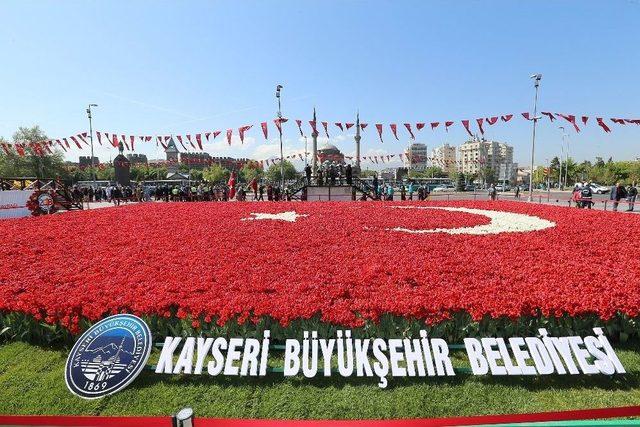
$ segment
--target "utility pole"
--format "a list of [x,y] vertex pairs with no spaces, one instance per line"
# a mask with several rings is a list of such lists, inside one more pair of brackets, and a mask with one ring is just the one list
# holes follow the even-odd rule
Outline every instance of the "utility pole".
[[280,122],[279,130],[280,152],[280,161],[281,183],[281,190],[284,191],[285,182],[284,175],[284,163],[283,148],[282,131],[282,127],[281,96],[281,90],[283,87],[282,85],[278,84],[276,88],[276,97],[278,101],[278,110],[277,115]]
[[538,118],[537,117],[537,109],[538,93],[542,74],[533,74],[530,78],[534,79],[535,94],[534,101],[533,124],[532,137],[531,160],[531,165],[529,184],[529,192],[528,201],[533,201],[533,178],[534,166],[535,146],[536,126]]
[[318,170],[317,161],[317,139],[319,135],[317,131],[316,111],[314,106],[313,115],[313,122],[314,124],[312,134],[312,174],[314,179],[317,179],[317,168]]
[[355,140],[356,146],[356,160],[355,164],[357,171],[358,175],[360,172],[360,144],[361,138],[360,131],[360,127],[359,110],[357,111],[356,130]]
[[90,130],[89,134],[90,138],[91,154],[91,169],[93,185],[95,192],[97,189],[96,180],[96,176],[94,162],[94,149],[93,142],[92,119],[92,112],[91,107],[97,107],[97,104],[89,104],[86,111],[88,116]]
[[[569,155],[569,143],[567,139],[566,144],[566,152],[565,171],[565,178],[564,180],[565,186],[569,186],[568,183],[568,175]],[[563,136],[563,140],[565,136],[569,136],[565,134]]]

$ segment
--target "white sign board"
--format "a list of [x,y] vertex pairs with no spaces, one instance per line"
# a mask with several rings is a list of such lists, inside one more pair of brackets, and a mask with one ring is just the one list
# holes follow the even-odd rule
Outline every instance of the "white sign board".
[[33,190],[11,190],[9,191],[0,191],[0,219],[7,218],[15,218],[29,216],[31,213],[25,204],[33,193]]

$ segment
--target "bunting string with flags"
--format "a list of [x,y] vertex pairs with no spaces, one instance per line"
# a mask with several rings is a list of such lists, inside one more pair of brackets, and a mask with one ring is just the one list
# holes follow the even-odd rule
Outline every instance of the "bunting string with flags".
[[[0,154],[15,153],[22,155],[32,152],[37,155],[42,155],[51,152],[53,148],[58,148],[66,152],[73,149],[83,150],[90,146],[87,132],[82,132],[68,136],[49,139],[32,143],[3,143]],[[103,139],[117,149],[121,142],[126,150],[134,151],[139,148],[139,144],[153,141],[154,137],[141,135],[130,135],[114,132],[96,131],[96,137],[99,145],[103,146]],[[187,145],[194,150],[203,151],[202,134],[209,143],[213,134],[213,141],[222,131],[217,130],[193,134],[177,135],[175,137],[185,151],[189,151]],[[541,115],[547,117],[551,123],[560,118],[570,123],[576,132],[581,132],[578,121],[584,126],[588,126],[590,122],[590,116],[546,111],[541,111]],[[611,123],[620,126],[632,124],[640,126],[640,119],[635,118],[613,117],[606,119],[594,115],[597,126],[607,133],[612,133]],[[484,125],[494,126],[499,122],[507,123],[512,121],[514,114],[503,114],[475,118],[479,133],[484,135],[485,131]],[[420,132],[428,123],[434,132],[440,127],[440,123],[444,123],[444,129],[447,133],[450,127],[455,124],[454,120],[427,122],[423,121],[415,123],[415,129]],[[348,131],[357,124],[351,122],[337,121],[333,122],[342,133]],[[244,143],[246,133],[253,127],[252,123],[238,128],[240,142]],[[166,150],[170,136],[156,135],[156,146],[160,145]],[[410,139],[415,140],[416,136],[412,123],[402,123]],[[469,118],[460,121],[468,135],[473,137]],[[279,133],[283,133],[282,124],[288,119],[280,118],[273,120]],[[266,141],[268,139],[268,121],[259,123]],[[375,123],[380,142],[383,142],[383,123]],[[396,140],[400,140],[396,123],[389,123],[391,131]],[[318,136],[317,122],[312,120],[308,122],[314,136]],[[304,137],[305,133],[302,126],[303,120],[295,119],[300,135]],[[519,114],[526,120],[531,121],[539,118],[533,118],[529,112],[523,112]],[[233,128],[228,128],[227,133],[227,143],[232,144]],[[328,126],[330,122],[322,121],[325,135],[329,138]],[[359,123],[360,130],[364,130],[368,123]]]

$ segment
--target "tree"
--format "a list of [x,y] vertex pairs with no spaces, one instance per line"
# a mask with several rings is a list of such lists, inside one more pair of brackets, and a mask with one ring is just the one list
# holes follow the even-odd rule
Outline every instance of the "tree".
[[215,164],[203,170],[202,175],[203,179],[209,182],[214,183],[225,183],[228,181],[230,174],[229,170],[217,164]]
[[109,165],[103,169],[98,169],[97,174],[97,178],[98,180],[102,180],[113,181],[115,178],[115,170],[113,166]]
[[496,172],[493,168],[487,166],[480,168],[479,173],[482,178],[484,183],[488,185],[495,183],[496,183],[497,179]]
[[372,177],[377,174],[377,172],[373,170],[367,169],[365,169],[360,171],[359,177],[362,178]]
[[422,171],[412,170],[409,171],[409,178],[445,178],[449,176],[442,168],[435,166],[431,166],[426,168]]
[[[266,177],[269,181],[273,183],[277,183],[281,182],[280,165],[279,161],[275,164],[272,164],[268,169],[266,173]],[[297,172],[294,166],[291,162],[285,160],[283,163],[284,177],[285,180],[289,180],[297,178]]]
[[255,178],[258,179],[263,175],[263,170],[260,166],[256,164],[246,163],[242,168],[239,173],[240,177],[243,182],[249,182]]
[[[4,153],[0,154],[0,176],[9,177],[33,176],[41,178],[52,178],[59,177],[66,179],[71,177],[64,162],[63,154],[57,149],[53,154],[45,153],[38,156],[32,148],[27,147],[25,151],[25,156],[20,156],[16,153],[8,154]],[[14,143],[33,143],[43,141],[48,139],[45,133],[37,125],[30,128],[21,127],[14,134],[12,139]]]
[[197,169],[192,169],[191,171],[190,178],[191,180],[196,181],[202,181],[204,176],[203,170]]
[[456,191],[464,191],[465,187],[465,175],[461,172],[460,172],[457,174]]

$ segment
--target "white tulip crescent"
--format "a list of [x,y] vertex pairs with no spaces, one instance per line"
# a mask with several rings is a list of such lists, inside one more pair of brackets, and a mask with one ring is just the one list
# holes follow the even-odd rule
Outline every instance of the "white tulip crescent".
[[437,209],[455,212],[461,212],[486,216],[491,219],[490,223],[471,227],[447,228],[421,229],[411,229],[399,227],[388,229],[393,231],[417,234],[439,233],[458,234],[483,235],[506,233],[538,231],[553,227],[555,227],[556,223],[537,217],[518,213],[459,207],[436,207],[414,206],[392,206],[393,208],[408,209]]

